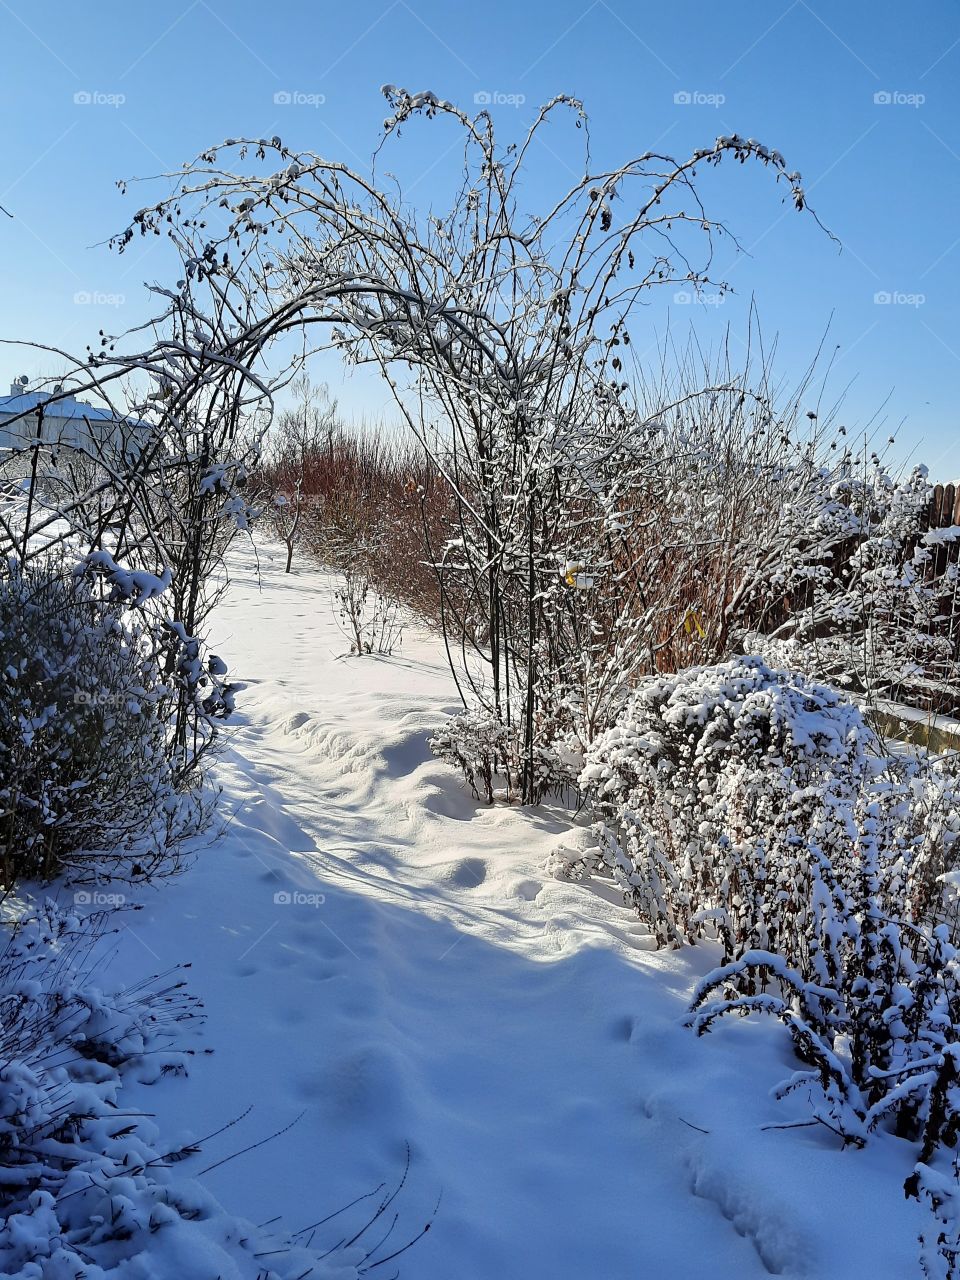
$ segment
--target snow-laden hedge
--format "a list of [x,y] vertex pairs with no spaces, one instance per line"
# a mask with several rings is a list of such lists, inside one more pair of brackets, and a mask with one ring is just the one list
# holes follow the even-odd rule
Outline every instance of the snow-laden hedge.
[[227,1213],[198,1183],[176,1177],[176,1164],[196,1149],[163,1145],[152,1123],[124,1106],[123,1084],[132,1077],[145,1082],[185,1070],[189,1055],[176,1045],[196,1013],[196,1002],[185,992],[181,975],[164,975],[120,993],[103,992],[89,980],[90,953],[103,925],[99,918],[76,919],[49,904],[14,928],[0,954],[0,1274],[23,1280],[282,1280],[309,1275],[315,1280],[355,1280],[367,1249],[358,1245],[321,1260],[318,1252],[269,1235]]
[[956,804],[960,792],[953,774],[931,761],[912,757],[890,758],[856,706],[843,695],[795,673],[770,669],[757,657],[744,658],[643,681],[618,722],[591,746],[580,784],[597,817],[595,866],[605,862],[660,943],[676,945],[716,931],[728,961],[750,949],[771,949],[825,979],[827,958],[813,941],[819,929],[833,929],[851,878],[859,875],[868,826],[872,843],[881,845],[884,876],[898,908],[919,919],[940,891],[936,878],[951,867],[960,825]]
[[23,567],[11,561],[0,573],[0,887],[9,888],[24,877],[50,877],[63,868],[110,860],[114,871],[155,870],[200,823],[202,815],[194,794],[178,780],[168,741],[168,704],[177,669],[167,658],[173,642],[147,617],[105,599],[97,585],[58,559]]
[[944,883],[956,857],[960,790],[948,769],[922,756],[888,757],[856,707],[838,693],[750,657],[643,682],[620,719],[589,751],[581,783],[597,815],[597,847],[585,858],[585,871],[607,864],[660,943],[678,945],[714,933],[723,945],[723,964],[701,982],[694,998],[692,1024],[702,1033],[727,1011],[772,1013],[787,1025],[803,1067],[781,1086],[782,1093],[808,1089],[823,1095],[814,1116],[857,1144],[882,1120],[904,1134],[923,1137],[923,1162],[960,1132],[960,962],[947,925],[937,923]]

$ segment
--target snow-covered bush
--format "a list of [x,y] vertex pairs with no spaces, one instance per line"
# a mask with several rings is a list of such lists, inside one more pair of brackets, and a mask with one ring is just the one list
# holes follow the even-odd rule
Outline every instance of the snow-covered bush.
[[958,780],[949,767],[920,755],[889,756],[858,708],[844,695],[796,673],[771,669],[758,657],[742,657],[729,662],[642,681],[619,721],[592,745],[579,781],[597,817],[594,865],[607,865],[662,945],[717,933],[727,962],[752,949],[775,951],[797,968],[819,970],[827,961],[816,936],[836,913],[833,903],[862,871],[865,852],[877,845],[884,882],[914,923],[931,922],[944,904],[943,876],[954,866],[960,825]]
[[[458,768],[463,774],[475,796],[491,804],[499,795],[508,800],[517,799],[523,758],[521,734],[517,726],[506,725],[491,711],[482,707],[472,707],[450,718],[430,739],[430,748],[437,758]],[[550,789],[558,789],[571,782],[575,776],[570,767],[569,754],[558,747],[535,745],[532,800],[539,801]]]
[[462,712],[448,720],[430,739],[430,749],[437,758],[458,768],[463,774],[475,796],[492,804],[494,798],[495,780],[502,775],[508,788],[516,749],[515,743],[511,743],[509,729],[488,711],[480,708]]
[[906,1184],[907,1192],[929,1207],[933,1221],[930,1228],[920,1236],[920,1265],[924,1280],[957,1280],[960,1275],[960,1160],[954,1158],[952,1172],[947,1173],[920,1162]]
[[106,916],[102,912],[83,918],[66,915],[49,900],[42,908],[3,928],[5,936],[0,956],[0,1053],[3,1088],[0,1092],[0,1148],[5,1174],[0,1191],[0,1208],[6,1213],[36,1189],[57,1190],[77,1164],[88,1159],[86,1123],[114,1096],[121,1074],[133,1072],[142,1080],[185,1070],[187,1058],[182,1050],[170,1048],[180,1029],[198,1018],[197,1002],[186,994],[183,978],[138,986],[133,994],[105,994],[86,983],[82,968],[105,931]]
[[960,1021],[960,969],[947,926],[936,924],[942,871],[955,858],[959,791],[953,776],[923,757],[889,758],[851,701],[794,673],[772,670],[756,657],[643,682],[622,717],[591,749],[580,781],[598,817],[592,866],[607,865],[660,943],[677,945],[714,933],[723,945],[723,965],[703,979],[694,996],[692,1024],[702,1033],[728,1011],[772,1013],[787,1025],[804,1069],[780,1086],[783,1093],[806,1088],[823,1092],[814,1116],[856,1143],[883,1120],[907,1135],[923,1134],[931,1150],[957,1133],[960,1113],[952,1051]]
[[598,859],[607,865],[660,944],[677,944],[716,931],[728,960],[752,948],[783,950],[794,959],[832,898],[832,858],[851,843],[856,802],[870,776],[873,736],[857,709],[837,693],[749,658],[642,681],[619,721],[592,745],[580,780],[587,799],[597,813]]
[[179,677],[176,669],[189,659],[179,638],[161,632],[139,613],[104,599],[103,587],[58,558],[21,565],[10,561],[0,573],[0,879],[7,890],[22,877],[49,877],[66,867],[76,871],[96,865],[115,874],[148,873],[174,864],[177,847],[203,820],[203,811],[194,790],[177,779],[170,755],[166,709]]
[[357,568],[348,568],[344,573],[341,585],[336,588],[334,594],[336,616],[341,627],[351,644],[351,652],[358,655],[371,654],[391,655],[402,643],[403,621],[398,602],[383,595],[376,589],[364,571]]
[[928,528],[928,515],[934,490],[923,465],[898,479],[876,454],[857,458],[847,450],[828,467],[822,455],[805,468],[786,468],[780,480],[779,518],[769,540],[777,553],[751,587],[739,620],[742,639],[771,663],[788,666],[872,698],[895,698],[923,706],[953,705],[960,694],[960,681],[952,623],[960,571],[951,550],[960,535],[960,528]]
[[0,1272],[17,1280],[115,1280],[135,1276],[139,1280],[203,1280],[216,1275],[242,1280],[289,1280],[309,1274],[316,1280],[355,1280],[367,1249],[358,1244],[321,1260],[320,1251],[299,1247],[294,1240],[270,1236],[229,1214],[198,1183],[177,1178],[172,1170],[198,1147],[164,1145],[151,1122],[124,1106],[122,1091],[127,1079],[150,1083],[164,1075],[184,1073],[191,1051],[179,1044],[197,1019],[197,1002],[186,992],[181,973],[163,974],[114,994],[90,984],[91,949],[98,944],[106,923],[102,915],[77,919],[49,904],[20,920],[0,946]]

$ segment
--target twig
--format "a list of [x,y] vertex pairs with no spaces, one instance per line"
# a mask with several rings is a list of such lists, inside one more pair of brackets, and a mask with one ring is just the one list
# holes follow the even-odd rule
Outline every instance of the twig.
[[198,1176],[202,1176],[233,1159],[250,1152],[262,1146],[287,1132],[302,1119],[307,1111],[303,1111],[288,1124],[274,1133],[256,1143],[250,1145],[199,1171]]

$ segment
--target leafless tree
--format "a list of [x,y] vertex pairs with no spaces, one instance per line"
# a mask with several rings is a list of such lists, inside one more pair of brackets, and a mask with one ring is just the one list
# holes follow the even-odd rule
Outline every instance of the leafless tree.
[[318,517],[314,496],[307,492],[308,473],[319,455],[331,452],[338,421],[336,400],[331,400],[326,386],[314,387],[304,372],[292,386],[297,400],[295,407],[281,412],[272,435],[272,446],[268,469],[274,526],[286,549],[285,573],[291,573],[295,549],[301,538],[305,519]]

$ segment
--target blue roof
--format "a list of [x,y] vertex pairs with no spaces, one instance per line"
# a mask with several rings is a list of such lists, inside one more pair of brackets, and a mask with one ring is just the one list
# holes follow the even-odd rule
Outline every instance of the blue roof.
[[[44,416],[63,419],[83,419],[116,422],[115,414],[108,411],[68,397],[49,404]],[[49,397],[46,393],[26,392],[20,394],[0,397],[0,415],[14,415],[26,413],[36,409],[40,404],[48,405]]]

